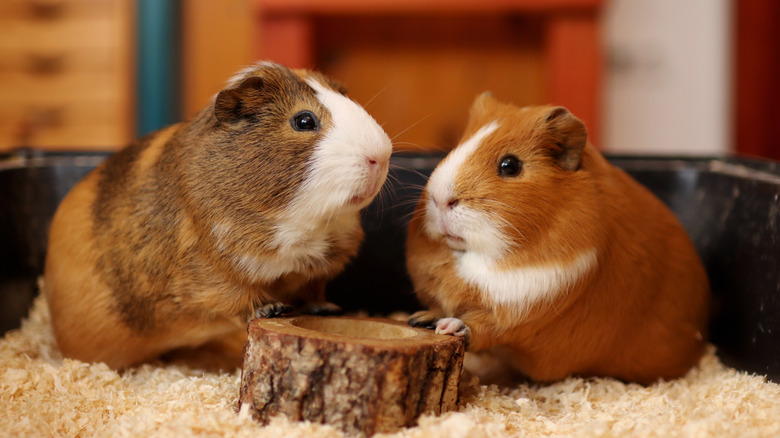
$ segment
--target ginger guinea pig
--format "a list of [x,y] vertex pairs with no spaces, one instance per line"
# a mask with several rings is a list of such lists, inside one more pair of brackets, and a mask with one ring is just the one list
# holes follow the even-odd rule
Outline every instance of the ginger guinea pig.
[[[245,339],[247,321],[255,316],[273,316],[295,307],[313,311],[334,310],[335,306],[324,301],[324,286],[357,252],[363,235],[359,211],[370,203],[385,182],[392,148],[390,138],[364,109],[344,95],[343,87],[319,74],[261,62],[237,74],[206,108],[189,121],[159,130],[118,151],[76,185],[61,203],[51,225],[45,269],[45,289],[57,342],[64,356],[87,361],[102,361],[114,368],[122,368],[155,358],[166,351],[226,339]],[[236,344],[238,358],[242,341]]]
[[409,324],[434,328],[440,333],[468,337],[470,351],[493,350],[508,358],[511,366],[536,381],[553,381],[572,375],[603,376],[643,383],[681,376],[697,362],[704,350],[710,290],[705,270],[686,232],[671,211],[639,183],[611,164],[588,143],[584,124],[563,107],[542,106],[521,108],[499,102],[486,93],[475,100],[462,142],[434,170],[423,192],[408,230],[407,265],[417,294],[430,310],[414,313]]

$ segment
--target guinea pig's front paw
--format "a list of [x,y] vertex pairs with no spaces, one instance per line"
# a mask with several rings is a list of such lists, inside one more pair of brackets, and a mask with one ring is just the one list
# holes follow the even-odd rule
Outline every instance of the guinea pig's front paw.
[[419,311],[409,317],[408,324],[413,327],[420,327],[432,330],[436,328],[436,322],[440,319],[440,315],[434,312],[430,311]]
[[258,308],[254,312],[254,318],[273,318],[281,316],[285,314],[291,313],[293,311],[293,307],[289,305],[282,303],[270,303]]
[[301,308],[301,313],[310,315],[323,316],[328,316],[339,315],[343,313],[341,307],[333,303],[327,302],[316,302],[307,304],[302,310]]
[[462,320],[452,317],[448,317],[437,320],[435,331],[438,334],[451,335],[465,338],[467,345],[471,334],[470,329]]

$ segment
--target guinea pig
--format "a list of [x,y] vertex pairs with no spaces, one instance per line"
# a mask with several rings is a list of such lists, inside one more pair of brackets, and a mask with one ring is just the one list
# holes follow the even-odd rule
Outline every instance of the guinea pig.
[[72,188],[57,210],[51,224],[45,268],[45,289],[57,344],[65,357],[101,363],[120,369],[151,360],[170,350],[226,340],[240,351],[246,336],[246,324],[252,317],[273,316],[293,310],[304,312],[335,312],[338,307],[325,301],[324,286],[356,254],[363,237],[359,212],[378,194],[386,179],[393,145],[385,132],[363,108],[345,96],[344,87],[320,74],[265,62],[241,71],[192,120],[158,130],[119,150]]
[[487,92],[475,100],[462,142],[441,161],[428,180],[408,229],[407,266],[419,299],[429,308],[411,315],[410,325],[432,327],[439,333],[468,337],[469,352],[486,351],[506,358],[513,369],[536,381],[554,381],[570,376],[604,376],[642,384],[681,376],[697,363],[705,348],[710,290],[707,275],[688,235],[671,211],[656,197],[621,170],[610,164],[587,140],[586,126],[565,108],[550,106],[519,107],[499,102]]

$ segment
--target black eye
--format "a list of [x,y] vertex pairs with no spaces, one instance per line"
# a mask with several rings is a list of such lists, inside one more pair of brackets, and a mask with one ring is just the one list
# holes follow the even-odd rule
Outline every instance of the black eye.
[[523,163],[516,157],[512,155],[507,155],[502,158],[499,163],[498,168],[498,175],[505,177],[512,177],[518,175],[522,169]]
[[297,131],[315,131],[319,129],[319,123],[315,115],[309,111],[301,111],[294,116],[290,121],[293,128]]

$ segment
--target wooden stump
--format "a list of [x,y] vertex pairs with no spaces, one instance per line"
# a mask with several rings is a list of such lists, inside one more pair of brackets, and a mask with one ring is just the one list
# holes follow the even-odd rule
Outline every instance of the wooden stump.
[[434,334],[429,330],[410,327],[400,322],[378,318],[301,316],[289,318],[257,319],[250,322],[244,356],[239,403],[251,405],[250,411],[255,419],[265,424],[272,417],[280,413],[295,421],[307,420],[333,425],[348,434],[366,434],[394,431],[401,427],[414,426],[420,413],[429,412],[437,414],[456,408],[458,399],[458,389],[465,348],[462,338]]

